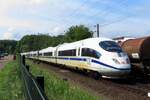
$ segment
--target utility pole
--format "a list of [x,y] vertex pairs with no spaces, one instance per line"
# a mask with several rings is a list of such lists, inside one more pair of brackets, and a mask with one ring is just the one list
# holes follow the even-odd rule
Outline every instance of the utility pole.
[[99,24],[96,25],[97,29],[97,37],[99,37]]

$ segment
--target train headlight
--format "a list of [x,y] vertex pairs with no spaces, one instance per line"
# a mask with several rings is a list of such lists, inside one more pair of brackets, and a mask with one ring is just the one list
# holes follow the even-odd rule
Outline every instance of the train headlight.
[[112,60],[117,64],[120,64],[120,62],[116,59],[113,58]]

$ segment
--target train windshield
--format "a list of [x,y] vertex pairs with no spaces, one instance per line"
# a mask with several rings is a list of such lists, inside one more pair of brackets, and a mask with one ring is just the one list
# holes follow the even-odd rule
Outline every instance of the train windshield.
[[112,52],[123,52],[121,48],[116,42],[112,41],[103,41],[99,43],[100,47],[107,51]]

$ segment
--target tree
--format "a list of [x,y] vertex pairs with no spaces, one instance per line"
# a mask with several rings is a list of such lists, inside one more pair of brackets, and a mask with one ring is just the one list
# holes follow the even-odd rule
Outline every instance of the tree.
[[66,35],[66,41],[71,42],[80,40],[92,37],[93,36],[93,32],[88,29],[90,28],[83,26],[85,25],[80,25],[78,26],[74,26],[70,27],[68,31],[67,31],[65,35]]
[[6,52],[10,54],[13,54],[15,50],[17,43],[17,41],[13,40],[0,40],[0,51],[2,52]]
[[17,48],[16,51],[19,52],[19,51],[22,52],[34,51],[43,49],[44,48],[56,46],[63,43],[67,42],[71,42],[80,40],[92,37],[93,33],[88,29],[90,28],[88,28],[83,25],[78,25],[80,26],[73,26],[69,28],[67,32],[63,35],[54,36],[50,36],[46,34],[31,35],[27,35],[22,38],[17,44]]
[[[33,51],[40,50],[47,47],[52,46],[55,44],[53,43],[57,41],[54,41],[53,37],[50,36],[46,34],[39,34],[37,35],[27,35],[22,38],[18,43],[17,46],[17,50],[15,51],[20,52],[18,51],[23,52]],[[19,48],[21,49],[18,49]]]

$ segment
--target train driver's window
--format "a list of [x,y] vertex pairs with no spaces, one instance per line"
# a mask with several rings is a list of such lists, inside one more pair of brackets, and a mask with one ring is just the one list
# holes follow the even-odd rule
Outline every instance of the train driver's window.
[[88,48],[82,48],[82,54],[80,55],[84,56],[93,57],[99,59],[101,55],[100,53],[95,50]]

